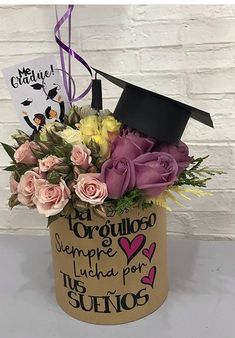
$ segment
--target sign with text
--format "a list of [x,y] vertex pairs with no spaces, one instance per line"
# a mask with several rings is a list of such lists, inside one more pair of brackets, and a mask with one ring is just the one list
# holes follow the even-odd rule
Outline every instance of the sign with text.
[[69,219],[61,218],[50,225],[50,230],[55,278],[57,301],[64,311],[74,317],[92,323],[111,324],[128,322],[142,317],[152,312],[161,305],[166,297],[168,289],[167,281],[166,244],[166,233],[165,210],[154,207],[144,210],[136,209],[121,216],[115,215],[105,220],[94,215],[90,209],[83,213],[75,212]]
[[4,77],[11,95],[17,114],[23,130],[30,135],[36,133],[41,130],[44,125],[48,122],[58,121],[63,123],[65,111],[68,109],[67,98],[63,85],[60,71],[57,67],[55,58],[53,55],[49,55],[12,66],[3,70]]

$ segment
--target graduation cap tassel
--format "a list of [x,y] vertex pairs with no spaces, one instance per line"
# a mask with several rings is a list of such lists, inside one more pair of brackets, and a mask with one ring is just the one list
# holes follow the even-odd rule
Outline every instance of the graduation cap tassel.
[[102,104],[102,89],[101,80],[99,79],[97,79],[97,72],[95,75],[95,79],[92,80],[92,99],[91,106],[94,110],[99,111],[103,109]]

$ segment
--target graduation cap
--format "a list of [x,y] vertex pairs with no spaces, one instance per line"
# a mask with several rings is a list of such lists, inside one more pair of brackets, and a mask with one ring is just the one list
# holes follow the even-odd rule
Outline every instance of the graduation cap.
[[55,85],[57,86],[49,90],[47,96],[46,100],[51,99],[53,100],[56,96],[60,87],[59,85]]
[[32,99],[28,98],[22,102],[20,103],[24,106],[28,106],[34,101]]
[[99,111],[103,109],[102,102],[102,91],[101,80],[97,79],[97,72],[95,75],[95,79],[92,80],[92,97],[91,108],[92,108],[97,111]]
[[94,68],[91,68],[97,73],[104,77],[109,81],[124,89],[114,111],[114,116],[121,122],[131,128],[133,128],[147,135],[168,143],[177,143],[180,139],[183,133],[187,123],[190,117],[208,126],[213,128],[213,123],[209,113],[175,100],[148,90],[137,86],[117,78]]
[[38,90],[42,89],[42,88],[45,86],[39,83],[34,83],[36,84],[30,85],[33,89]]

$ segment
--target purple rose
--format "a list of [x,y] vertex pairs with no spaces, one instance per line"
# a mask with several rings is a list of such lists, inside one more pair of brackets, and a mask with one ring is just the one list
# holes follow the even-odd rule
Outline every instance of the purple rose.
[[189,151],[188,147],[184,142],[180,141],[179,142],[177,145],[171,144],[163,144],[156,147],[156,150],[160,152],[164,152],[169,154],[173,156],[176,161],[178,165],[178,171],[177,175],[179,178],[179,176],[185,168],[189,167],[188,166],[192,161],[192,157],[189,156]]
[[140,156],[133,161],[135,166],[136,176],[136,182],[135,186],[141,190],[151,197],[155,197],[165,190],[168,186],[173,184],[177,179],[178,166],[174,158],[169,154],[161,152],[154,152],[152,153],[147,153]]
[[155,143],[154,141],[148,138],[140,136],[138,132],[134,132],[126,131],[120,137],[120,135],[116,137],[112,145],[111,157],[114,158],[122,158],[134,159],[139,156],[150,151],[153,147]]
[[132,161],[126,158],[111,158],[105,162],[102,166],[101,171],[101,180],[106,184],[108,191],[108,195],[110,198],[117,199],[123,196],[127,192],[134,188],[135,184],[135,169],[134,165]]

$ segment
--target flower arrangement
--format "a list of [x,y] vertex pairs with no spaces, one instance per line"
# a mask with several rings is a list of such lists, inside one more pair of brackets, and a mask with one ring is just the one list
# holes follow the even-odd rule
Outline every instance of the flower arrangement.
[[114,118],[110,111],[104,110],[99,114],[88,106],[79,108],[73,105],[63,124],[56,122],[45,125],[39,133],[30,136],[19,130],[12,136],[16,143],[13,147],[2,142],[3,147],[11,158],[13,163],[4,170],[12,172],[10,179],[10,189],[12,194],[8,201],[11,208],[19,204],[32,208],[37,208],[38,212],[45,215],[50,223],[62,215],[69,215],[75,209],[81,210],[90,207],[100,216],[105,217],[110,212],[115,209],[118,213],[122,213],[134,207],[145,208],[154,204],[170,209],[165,201],[169,198],[180,204],[176,194],[188,199],[187,193],[202,196],[209,194],[201,190],[212,176],[223,172],[201,165],[206,158],[195,158],[189,155],[189,151],[187,145],[181,141],[177,144],[166,144],[145,136],[124,126]]

